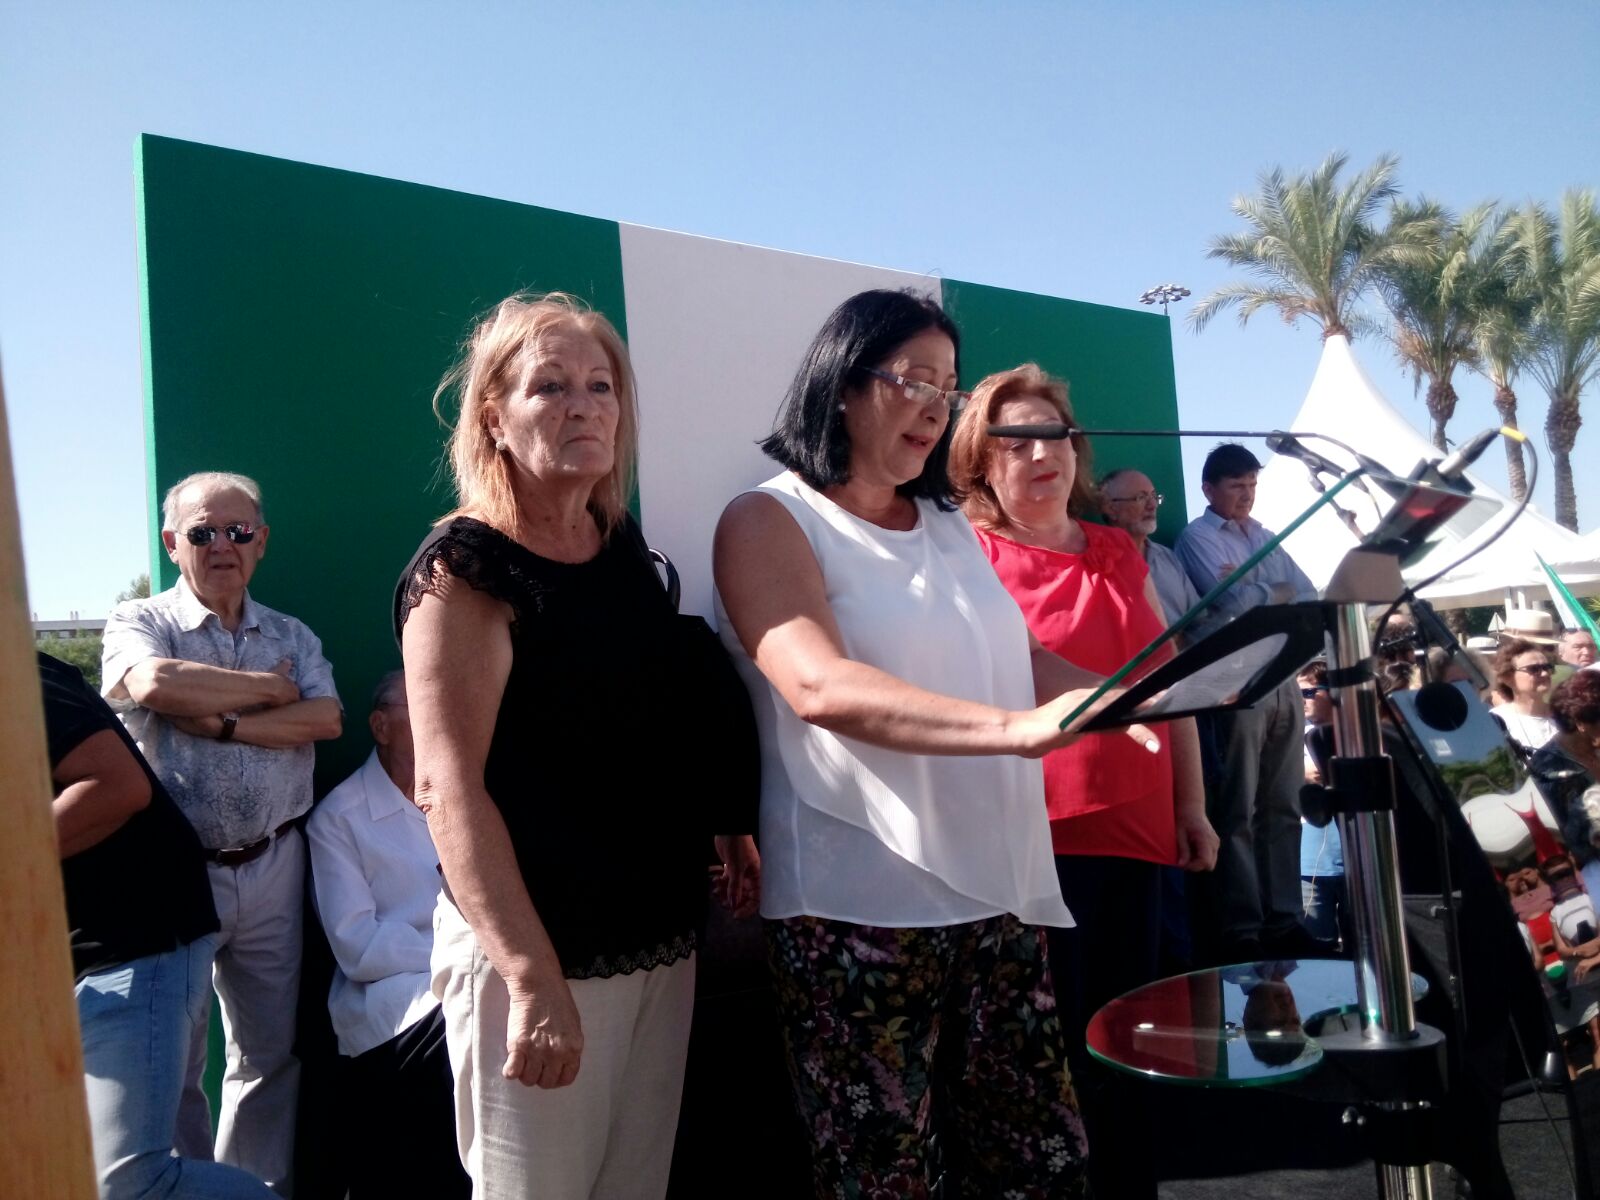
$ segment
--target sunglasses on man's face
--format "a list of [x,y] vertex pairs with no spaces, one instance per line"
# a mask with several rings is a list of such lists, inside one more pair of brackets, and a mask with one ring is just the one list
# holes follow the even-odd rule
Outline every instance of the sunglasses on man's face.
[[209,526],[196,526],[185,531],[185,536],[192,545],[203,546],[211,544],[220,531],[230,542],[236,544],[249,544],[256,535],[256,528],[248,523],[233,523],[220,528]]
[[1324,686],[1301,687],[1301,694],[1304,699],[1313,699],[1320,694],[1326,693],[1330,690]]

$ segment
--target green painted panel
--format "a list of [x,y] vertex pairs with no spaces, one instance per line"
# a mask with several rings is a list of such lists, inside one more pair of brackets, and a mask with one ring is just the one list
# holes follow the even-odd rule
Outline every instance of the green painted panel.
[[251,594],[306,621],[321,636],[349,712],[344,739],[319,753],[319,791],[352,770],[371,744],[364,721],[367,696],[378,675],[399,663],[389,626],[392,583],[418,541],[452,500],[438,470],[444,434],[431,410],[431,391],[454,356],[472,317],[516,289],[565,290],[587,298],[626,332],[618,229],[613,222],[147,135],[138,142],[139,230],[153,562],[160,587],[174,583],[175,570],[159,546],[159,498],[174,480],[203,468],[240,470],[260,481],[273,534]]
[[[970,387],[986,375],[1031,361],[1068,382],[1075,415],[1088,428],[1176,429],[1178,425],[1170,326],[1164,316],[948,280],[943,282],[943,305],[962,331],[962,385]],[[1156,538],[1169,544],[1187,521],[1178,439],[1138,438],[1098,438],[1093,440],[1094,466],[1097,477],[1117,467],[1130,466],[1143,470],[1165,496]]]

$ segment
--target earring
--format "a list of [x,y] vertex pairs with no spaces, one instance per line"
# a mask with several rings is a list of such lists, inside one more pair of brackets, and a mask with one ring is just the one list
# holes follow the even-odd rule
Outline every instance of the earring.
[[494,447],[497,452],[504,453],[507,444],[503,438],[497,438],[494,441]]
[[842,401],[837,404],[836,408],[839,413],[843,413],[846,412],[846,404]]

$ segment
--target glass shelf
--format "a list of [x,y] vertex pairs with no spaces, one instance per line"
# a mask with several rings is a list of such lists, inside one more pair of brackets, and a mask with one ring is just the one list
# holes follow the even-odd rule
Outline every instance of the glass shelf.
[[[1295,1080],[1314,1070],[1324,1057],[1315,1035],[1330,1017],[1359,1013],[1355,965],[1348,960],[1304,959],[1262,961],[1199,971],[1154,982],[1108,1003],[1095,1014],[1087,1029],[1087,1047],[1096,1058],[1122,1071],[1175,1083],[1211,1087],[1252,1087]],[[1412,974],[1413,997],[1420,1000],[1427,992],[1426,980]],[[1346,1023],[1334,1021],[1330,1033]]]

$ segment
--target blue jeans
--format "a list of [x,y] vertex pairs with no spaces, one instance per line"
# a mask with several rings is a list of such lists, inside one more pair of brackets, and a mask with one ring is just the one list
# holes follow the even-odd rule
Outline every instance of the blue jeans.
[[1303,926],[1314,936],[1327,941],[1343,939],[1349,922],[1345,878],[1342,873],[1337,875],[1315,876],[1302,876]]
[[209,935],[169,952],[148,956],[85,977],[75,988],[84,1058],[85,1079],[99,1196],[109,1199],[158,1197],[174,1200],[272,1200],[272,1193],[252,1175],[231,1166],[173,1156],[174,1133],[193,1029],[206,1016],[216,938]]

